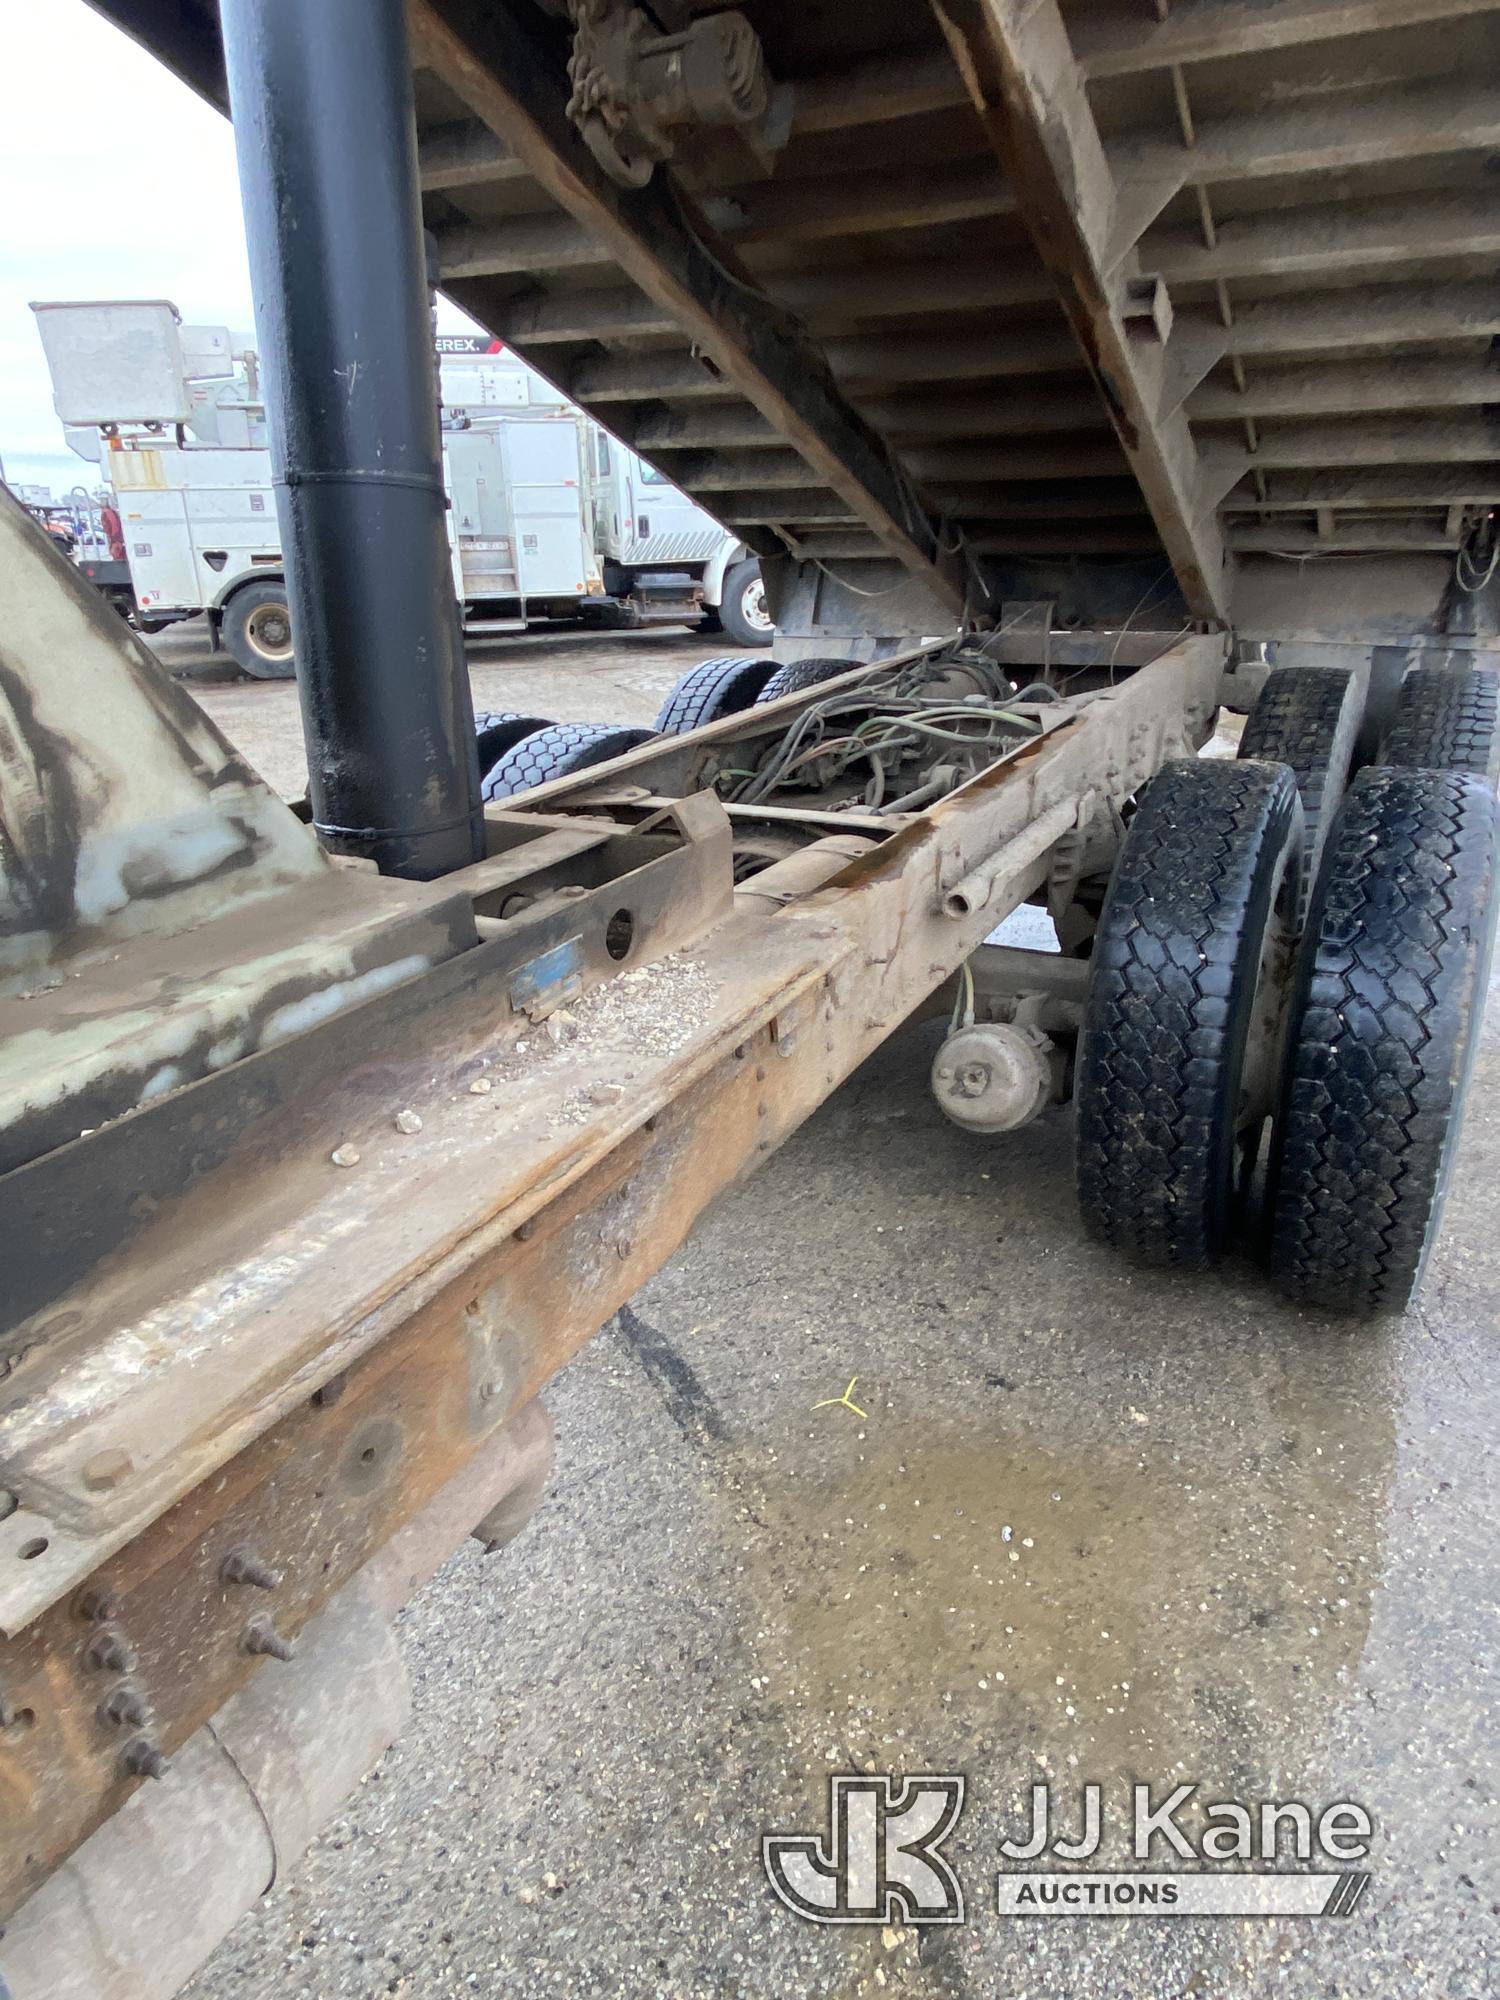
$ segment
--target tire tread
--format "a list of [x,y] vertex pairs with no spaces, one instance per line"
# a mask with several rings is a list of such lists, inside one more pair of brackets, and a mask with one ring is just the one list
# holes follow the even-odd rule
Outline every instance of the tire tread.
[[765,704],[791,694],[805,691],[854,668],[860,662],[829,657],[808,657],[779,666],[767,681],[757,698],[757,705]]
[[1300,1302],[1367,1314],[1401,1309],[1415,1292],[1436,1233],[1493,941],[1498,807],[1492,789],[1469,774],[1371,767],[1357,778],[1332,833],[1304,947],[1292,1015],[1282,1104],[1273,1152],[1269,1203],[1271,1264],[1282,1290]]
[[1477,668],[1415,668],[1406,675],[1398,694],[1394,719],[1381,746],[1380,763],[1392,767],[1445,770],[1493,780],[1500,733],[1500,679],[1492,670]]
[[1115,869],[1095,939],[1078,1070],[1076,1164],[1080,1204],[1090,1234],[1141,1263],[1203,1269],[1215,1261],[1228,1231],[1240,1074],[1261,944],[1284,854],[1295,871],[1298,804],[1291,772],[1282,764],[1191,759],[1165,765],[1143,794]]
[[1303,874],[1300,915],[1305,916],[1323,846],[1347,781],[1362,716],[1358,685],[1348,670],[1329,668],[1288,668],[1275,671],[1269,677],[1247,716],[1238,753],[1239,758],[1283,763],[1293,771],[1304,814]]
[[776,661],[736,656],[727,656],[704,661],[681,677],[668,696],[656,720],[655,728],[661,734],[681,734],[752,706],[764,685],[778,670]]
[[484,777],[482,791],[486,802],[495,802],[605,761],[650,738],[652,731],[620,725],[587,723],[560,723],[533,732],[503,755]]
[[476,711],[474,717],[476,739],[479,746],[481,772],[486,774],[503,755],[526,736],[550,725],[546,718],[517,711]]

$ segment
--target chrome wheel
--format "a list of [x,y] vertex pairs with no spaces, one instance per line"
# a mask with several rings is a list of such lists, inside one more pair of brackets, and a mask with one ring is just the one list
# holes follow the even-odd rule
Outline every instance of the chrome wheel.
[[773,634],[774,626],[766,606],[764,582],[758,575],[746,586],[741,598],[741,613],[746,624],[758,633],[768,635]]

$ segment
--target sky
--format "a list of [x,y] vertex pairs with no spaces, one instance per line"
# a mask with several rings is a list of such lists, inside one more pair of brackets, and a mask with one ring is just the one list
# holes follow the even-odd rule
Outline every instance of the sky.
[[[228,121],[80,0],[0,0],[0,455],[9,481],[47,484],[58,495],[80,481],[93,484],[93,468],[69,451],[57,421],[31,300],[166,298],[177,306],[185,322],[248,329],[253,322],[232,132]],[[452,305],[439,309],[443,331],[462,331],[473,324]]]

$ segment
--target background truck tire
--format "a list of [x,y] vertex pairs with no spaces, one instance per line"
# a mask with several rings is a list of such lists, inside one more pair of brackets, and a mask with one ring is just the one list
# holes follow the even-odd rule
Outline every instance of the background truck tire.
[[1438,1228],[1486,987],[1496,918],[1497,801],[1488,784],[1464,774],[1376,767],[1358,776],[1332,829],[1310,915],[1290,1018],[1282,1101],[1272,1150],[1268,1196],[1270,1263],[1282,1290],[1299,1302],[1364,1314],[1400,1311],[1418,1288]]
[[764,589],[758,560],[751,558],[731,566],[724,576],[718,618],[723,631],[737,644],[743,647],[769,647],[775,639],[775,628],[765,607]]
[[1240,743],[1239,758],[1286,764],[1293,772],[1303,810],[1304,840],[1299,922],[1305,918],[1322,850],[1347,782],[1364,708],[1358,680],[1346,670],[1327,668],[1290,668],[1272,672],[1249,712]]
[[476,711],[474,716],[480,772],[486,775],[501,757],[528,736],[552,726],[548,718],[512,712]]
[[777,662],[734,657],[715,658],[700,664],[679,679],[656,718],[656,730],[662,734],[679,734],[751,707],[769,678],[777,671]]
[[1500,727],[1500,677],[1485,669],[1451,668],[1416,668],[1407,674],[1397,696],[1394,719],[1382,742],[1379,763],[1393,767],[1455,771],[1493,780]]
[[294,678],[295,667],[288,596],[284,583],[269,579],[244,586],[230,598],[221,616],[220,635],[222,643],[245,673],[260,680]]
[[601,763],[651,738],[653,731],[608,724],[564,723],[547,726],[522,739],[499,759],[484,778],[482,790],[485,801],[494,802]]
[[1353,762],[1356,770],[1380,761],[1380,746],[1394,719],[1399,691],[1411,661],[1411,647],[1407,644],[1373,645],[1365,687],[1364,712]]
[[803,692],[853,668],[861,663],[846,658],[810,657],[777,667],[757,697],[757,704],[764,704],[793,693]]
[[1243,1071],[1263,955],[1274,920],[1291,927],[1298,893],[1302,834],[1300,807],[1292,774],[1283,764],[1185,760],[1168,764],[1144,790],[1117,863],[1095,937],[1078,1059],[1076,1177],[1084,1220],[1092,1236],[1144,1264],[1206,1269],[1223,1250],[1232,1216]]

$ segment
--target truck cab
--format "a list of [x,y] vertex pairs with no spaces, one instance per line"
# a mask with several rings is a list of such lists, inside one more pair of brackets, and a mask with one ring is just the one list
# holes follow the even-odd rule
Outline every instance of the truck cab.
[[627,600],[644,611],[696,613],[744,647],[769,646],[775,630],[766,608],[758,561],[742,543],[659,471],[596,424],[590,423],[589,464],[595,547],[602,561],[605,587],[611,597]]

